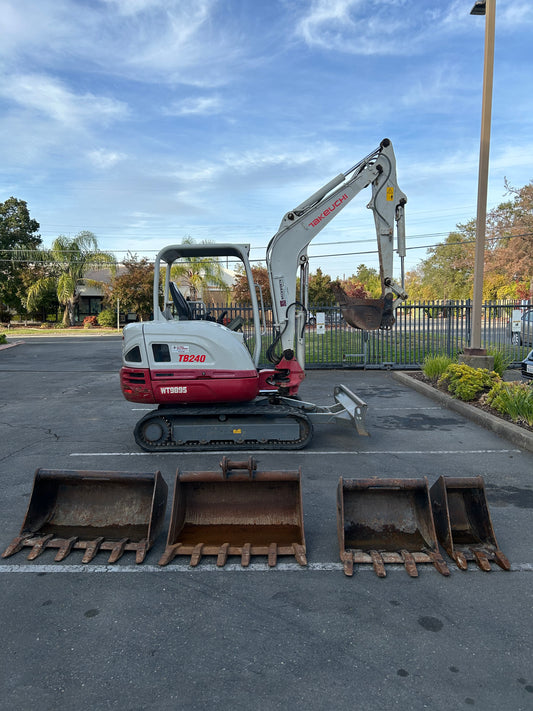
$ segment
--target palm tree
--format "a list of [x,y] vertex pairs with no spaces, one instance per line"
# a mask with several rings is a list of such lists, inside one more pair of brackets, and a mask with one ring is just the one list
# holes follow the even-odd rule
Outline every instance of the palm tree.
[[[172,267],[171,276],[175,279],[179,280],[181,284],[185,285],[188,289],[191,300],[196,301],[202,292],[210,287],[216,287],[220,289],[225,293],[229,293],[230,289],[227,283],[224,279],[224,273],[222,265],[218,259],[213,257],[187,257],[186,261],[175,263]],[[194,244],[193,238],[187,238],[183,240],[183,244]],[[201,244],[209,244],[209,241],[204,240]]]
[[93,280],[84,280],[84,276],[88,270],[104,265],[109,266],[114,274],[116,263],[115,258],[109,253],[99,250],[97,240],[94,234],[88,231],[83,231],[73,238],[59,236],[53,243],[51,249],[32,252],[32,257],[26,256],[33,261],[46,263],[49,267],[49,274],[35,281],[28,291],[26,298],[27,308],[30,310],[42,294],[53,285],[56,290],[59,303],[64,306],[63,323],[66,326],[74,325],[74,311],[78,298],[76,291],[78,286],[83,282],[91,284],[98,283]]

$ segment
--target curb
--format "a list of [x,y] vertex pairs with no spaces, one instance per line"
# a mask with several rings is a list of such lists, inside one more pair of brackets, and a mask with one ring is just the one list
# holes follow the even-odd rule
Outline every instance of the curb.
[[20,345],[24,343],[24,341],[15,341],[13,342],[12,342],[0,345],[0,350],[4,350],[15,346]]
[[417,380],[402,372],[393,372],[393,378],[438,402],[449,409],[453,410],[480,425],[507,439],[516,445],[528,451],[533,452],[533,434],[526,430],[486,412],[454,398],[422,382]]

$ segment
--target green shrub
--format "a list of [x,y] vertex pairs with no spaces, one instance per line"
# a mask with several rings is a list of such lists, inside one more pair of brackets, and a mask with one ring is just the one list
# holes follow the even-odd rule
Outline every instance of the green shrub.
[[503,377],[504,372],[508,369],[510,365],[514,360],[512,356],[502,350],[489,348],[486,353],[494,358],[494,366],[493,370],[501,377]]
[[113,327],[116,325],[117,317],[116,312],[112,309],[108,308],[103,310],[98,314],[97,319],[100,326],[105,327]]
[[498,412],[506,414],[515,422],[526,422],[529,426],[533,426],[533,390],[527,383],[513,382],[497,382],[486,396],[486,402]]
[[496,372],[485,369],[473,368],[465,364],[450,364],[439,380],[439,385],[444,385],[456,397],[464,401],[471,401],[476,399],[482,394],[489,391],[495,384],[500,381],[500,377]]
[[427,378],[435,383],[439,379],[453,361],[449,356],[443,355],[432,355],[426,357],[422,367],[422,371]]
[[0,345],[5,344],[7,342],[5,334],[0,334]]

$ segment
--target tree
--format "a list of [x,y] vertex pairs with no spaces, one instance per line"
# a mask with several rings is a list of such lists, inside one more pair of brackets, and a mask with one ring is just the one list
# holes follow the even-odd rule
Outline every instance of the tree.
[[87,271],[96,267],[109,266],[114,271],[116,260],[111,254],[99,250],[97,240],[94,234],[88,231],[83,231],[73,238],[59,236],[53,243],[50,250],[40,250],[33,255],[34,262],[48,265],[47,275],[37,280],[28,290],[26,305],[29,311],[34,307],[35,302],[54,284],[60,305],[64,306],[63,323],[66,326],[74,325],[74,310],[78,299],[77,288],[82,282]]
[[362,299],[369,298],[369,295],[364,286],[353,276],[346,280],[337,280],[337,283],[340,285],[347,297],[351,299],[354,298]]
[[[459,231],[450,233],[444,242],[428,250],[429,256],[421,262],[415,271],[418,276],[419,287],[419,298],[430,299],[465,299],[471,297],[473,281],[475,228],[475,221],[472,220],[463,225],[457,225]],[[415,298],[411,289],[411,298]]]
[[321,268],[317,268],[316,273],[310,274],[308,287],[309,303],[310,306],[315,308],[321,306],[326,306],[335,304],[335,297],[331,289],[331,278],[329,275],[323,274]]
[[109,306],[115,306],[117,298],[119,301],[121,310],[137,313],[143,321],[148,319],[153,308],[153,292],[154,264],[149,262],[147,258],[138,259],[137,255],[129,254],[127,259],[123,261],[124,270],[119,276],[115,275],[112,279],[110,284],[105,286],[104,299]]
[[382,288],[380,275],[377,269],[369,267],[361,263],[353,276],[357,282],[362,285],[369,296],[373,298],[379,298],[382,293]]
[[[239,304],[250,304],[251,298],[248,281],[243,266],[237,272],[234,284],[232,290],[232,299]],[[265,307],[272,304],[268,272],[265,266],[259,265],[257,266],[252,266],[251,270],[254,283],[259,285]]]
[[533,181],[519,189],[512,188],[506,180],[505,185],[511,199],[502,203],[490,212],[487,223],[487,239],[488,247],[485,268],[486,275],[490,278],[503,274],[509,284],[514,286],[511,290],[515,294],[514,298],[523,298],[524,294],[529,294],[529,298],[533,298]]
[[19,312],[22,308],[21,296],[24,292],[22,277],[22,272],[28,265],[28,261],[17,258],[17,250],[36,250],[42,241],[38,231],[40,226],[36,220],[30,218],[29,210],[25,201],[11,197],[3,203],[0,203],[0,301]]
[[[224,279],[222,263],[216,257],[188,257],[173,264],[171,268],[171,277],[188,288],[189,294],[191,300],[197,300],[199,296],[203,296],[203,291],[213,286],[227,293],[230,289]],[[182,242],[185,244],[194,244],[194,240],[187,238]],[[209,241],[204,241],[200,244],[209,244]]]

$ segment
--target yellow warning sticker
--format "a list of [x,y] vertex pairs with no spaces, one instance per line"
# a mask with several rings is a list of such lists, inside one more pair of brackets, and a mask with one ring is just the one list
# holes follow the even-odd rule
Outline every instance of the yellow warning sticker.
[[242,430],[240,429],[233,429],[233,434],[241,434],[242,432]]
[[394,197],[394,188],[392,187],[387,187],[386,192],[386,200],[389,201],[393,201]]

